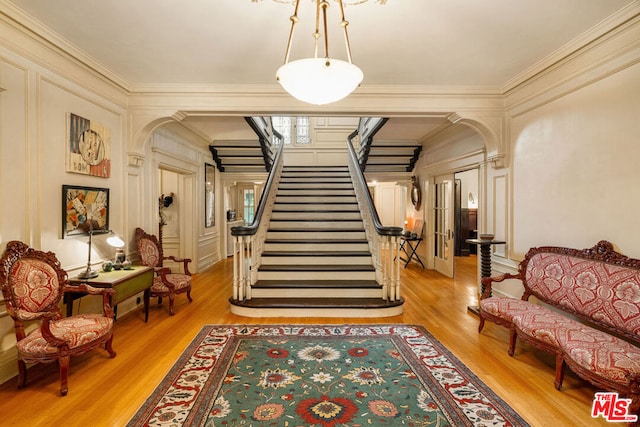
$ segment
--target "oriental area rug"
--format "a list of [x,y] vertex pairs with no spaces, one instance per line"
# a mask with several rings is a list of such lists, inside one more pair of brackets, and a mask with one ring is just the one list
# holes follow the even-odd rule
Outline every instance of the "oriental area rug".
[[181,356],[165,378],[134,416],[127,426],[256,426],[302,426],[335,427],[346,426],[527,426],[526,422],[472,373],[422,326],[397,324],[393,325],[206,325]]

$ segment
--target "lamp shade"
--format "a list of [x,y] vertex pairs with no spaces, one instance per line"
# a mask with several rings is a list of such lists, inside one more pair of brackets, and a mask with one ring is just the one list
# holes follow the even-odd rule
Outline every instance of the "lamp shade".
[[120,248],[124,247],[125,243],[120,237],[116,235],[112,235],[106,239],[108,244],[113,247]]
[[360,68],[351,63],[340,60],[325,58],[306,58],[289,62],[281,66],[276,73],[276,78],[283,88],[294,97],[304,102],[319,105],[335,102],[346,97],[357,88],[363,79],[363,73]]

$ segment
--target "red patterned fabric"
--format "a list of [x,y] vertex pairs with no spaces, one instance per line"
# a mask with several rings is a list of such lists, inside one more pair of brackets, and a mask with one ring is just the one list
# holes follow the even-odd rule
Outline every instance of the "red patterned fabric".
[[564,315],[539,305],[529,304],[537,308],[533,309],[524,310],[512,317],[513,324],[523,333],[554,348],[558,349],[562,347],[563,338],[568,330],[580,328],[581,323],[571,319]]
[[58,303],[60,288],[56,271],[48,264],[40,260],[27,258],[16,261],[11,270],[11,283],[13,287],[17,306],[16,308],[31,312],[42,312],[52,305]]
[[[182,274],[175,273],[171,273],[166,275],[168,281],[175,286],[175,292],[179,292],[179,290],[187,288],[191,285],[190,276]],[[156,276],[150,291],[155,292],[168,292],[169,290],[167,286],[163,282],[161,276]]]
[[157,247],[155,243],[147,239],[141,239],[138,246],[138,254],[140,257],[142,264],[148,266],[157,267],[160,262],[160,254]]
[[[70,351],[86,344],[94,342],[97,338],[105,336],[110,333],[114,322],[112,318],[103,316],[98,314],[82,314],[66,318],[50,322],[50,327],[51,331],[56,338],[62,339],[69,345]],[[44,358],[51,357],[55,358],[58,353],[58,348],[48,343],[43,337],[40,329],[36,329],[25,338],[17,342],[16,346],[21,359],[27,362],[35,362],[40,361]]]
[[575,329],[567,330],[565,334],[560,336],[562,347],[566,357],[578,365],[602,377],[619,384],[626,386],[630,386],[630,379],[637,379],[640,375],[640,349],[632,344],[601,331],[583,325]]
[[510,321],[512,321],[514,316],[527,311],[538,311],[544,308],[543,307],[520,299],[499,297],[492,297],[480,300],[480,306],[483,311],[494,316]]
[[557,302],[561,305],[620,329],[625,330],[636,335],[640,335],[640,272],[634,269],[622,267],[592,260],[551,253],[538,253],[531,257],[525,273],[526,281],[531,290],[542,297]]

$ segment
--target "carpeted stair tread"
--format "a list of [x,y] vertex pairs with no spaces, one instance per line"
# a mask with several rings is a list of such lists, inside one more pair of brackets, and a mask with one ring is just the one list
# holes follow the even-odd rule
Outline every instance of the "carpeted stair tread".
[[260,308],[329,308],[344,309],[342,308],[364,309],[381,308],[399,306],[404,303],[404,298],[397,301],[390,301],[377,298],[252,298],[252,299],[241,301],[230,299],[231,303],[237,306]]
[[355,288],[380,289],[381,285],[375,280],[366,280],[359,279],[355,280],[259,280],[251,287],[266,289],[270,288],[279,289],[285,288],[296,289],[344,289]]
[[334,271],[338,272],[355,271],[375,271],[375,268],[371,265],[362,264],[362,265],[355,264],[345,265],[335,264],[327,265],[321,264],[313,265],[287,264],[289,265],[282,264],[284,265],[263,265],[259,267],[258,271]]

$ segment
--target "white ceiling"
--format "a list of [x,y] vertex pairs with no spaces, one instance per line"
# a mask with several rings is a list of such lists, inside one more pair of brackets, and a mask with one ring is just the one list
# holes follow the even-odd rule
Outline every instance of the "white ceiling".
[[[370,0],[366,4],[345,7],[354,63],[361,67],[365,76],[362,86],[467,86],[506,90],[515,85],[540,63],[585,34],[620,9],[638,0],[387,0],[385,6]],[[13,3],[89,56],[95,68],[106,70],[115,81],[132,91],[147,87],[203,85],[276,85],[274,76],[284,57],[293,6],[266,0],[0,0],[0,4]],[[310,0],[301,0],[299,15],[301,22],[296,31],[291,60],[310,55],[314,18]],[[345,58],[337,26],[339,6],[330,0],[329,16],[330,52],[332,57]],[[434,127],[434,120],[403,119],[407,138],[418,139]],[[212,118],[198,118],[198,125],[212,132],[218,127],[204,122]],[[233,129],[225,129],[225,133],[234,134]],[[420,122],[428,129],[420,129]]]

